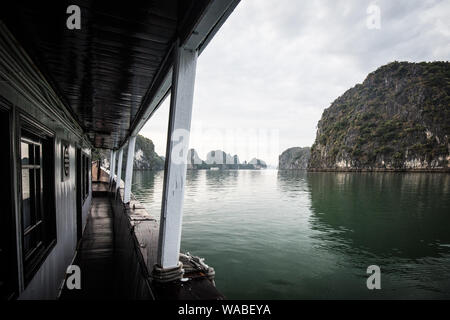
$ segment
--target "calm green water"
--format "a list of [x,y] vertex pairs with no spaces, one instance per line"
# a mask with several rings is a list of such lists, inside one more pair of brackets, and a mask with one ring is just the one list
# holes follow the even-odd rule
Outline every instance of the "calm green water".
[[[216,269],[216,285],[229,299],[393,298],[450,298],[450,174],[402,173],[314,173],[266,170],[262,171],[188,171],[181,249],[206,258],[206,262]],[[133,191],[137,198],[159,219],[163,172],[135,172]],[[366,268],[373,264],[381,267],[381,290],[368,290],[366,286]]]

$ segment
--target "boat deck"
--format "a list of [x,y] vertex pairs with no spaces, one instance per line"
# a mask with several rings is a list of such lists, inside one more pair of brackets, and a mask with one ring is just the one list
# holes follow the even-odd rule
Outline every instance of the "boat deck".
[[117,298],[114,286],[114,248],[112,211],[109,199],[106,197],[94,197],[92,201],[92,207],[74,263],[80,267],[81,273],[81,290],[70,290],[65,287],[61,295],[61,299],[112,299]]
[[92,185],[93,196],[91,209],[88,218],[73,264],[79,266],[81,271],[81,290],[74,289],[70,290],[65,285],[59,299],[67,300],[137,299],[180,300],[210,299],[215,300],[225,298],[218,291],[205,274],[195,271],[185,275],[187,281],[175,281],[163,284],[157,283],[152,283],[150,274],[156,261],[159,228],[158,223],[137,200],[133,199],[129,206],[122,203],[122,189],[119,190],[119,195],[114,197],[107,182],[109,177],[102,172],[100,179],[94,179]]

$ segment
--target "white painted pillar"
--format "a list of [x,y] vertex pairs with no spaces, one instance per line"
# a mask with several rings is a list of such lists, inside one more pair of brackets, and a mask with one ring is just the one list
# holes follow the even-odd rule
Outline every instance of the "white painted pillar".
[[112,184],[114,180],[115,172],[115,167],[116,151],[112,150],[111,160],[110,167],[110,183]]
[[117,169],[117,173],[116,188],[115,186],[116,191],[120,188],[121,178],[122,165],[123,153],[123,149],[121,148],[118,152],[118,160]]
[[131,136],[129,140],[128,147],[127,160],[125,177],[124,198],[124,203],[129,203],[131,198],[131,191],[132,181],[133,169],[135,150],[135,146],[136,136]]
[[[109,169],[111,173],[112,162],[113,160],[113,151],[111,148],[110,152],[110,156]],[[111,175],[110,173],[109,180],[110,182],[111,180]]]
[[181,233],[184,190],[186,177],[187,153],[189,142],[195,76],[197,56],[197,52],[178,47],[175,53],[175,58],[172,79],[170,108],[165,170],[163,194],[160,224],[160,232],[158,252],[158,264],[160,268],[167,269],[177,267],[179,260]]

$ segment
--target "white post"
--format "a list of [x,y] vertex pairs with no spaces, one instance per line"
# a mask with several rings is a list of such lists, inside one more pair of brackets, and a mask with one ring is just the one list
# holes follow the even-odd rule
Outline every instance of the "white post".
[[110,183],[112,184],[114,180],[115,170],[115,161],[116,153],[113,149],[111,152],[111,156],[110,171]]
[[169,121],[163,193],[162,206],[160,222],[160,232],[157,262],[160,268],[166,269],[178,267],[180,247],[184,190],[186,177],[187,151],[189,140],[193,99],[197,55],[197,51],[193,51],[178,47],[176,49],[172,80]]
[[[113,160],[113,151],[111,148],[110,152],[110,156],[109,169],[111,173],[112,162]],[[109,181],[111,181],[111,175],[110,173]]]
[[135,146],[136,136],[131,136],[129,140],[128,147],[127,159],[126,170],[125,180],[124,195],[124,203],[129,203],[131,198],[131,191],[132,181],[133,169],[135,150]]
[[118,152],[118,158],[117,173],[116,188],[115,186],[116,191],[116,193],[118,189],[119,191],[121,180],[122,162],[123,156],[123,149],[121,148]]

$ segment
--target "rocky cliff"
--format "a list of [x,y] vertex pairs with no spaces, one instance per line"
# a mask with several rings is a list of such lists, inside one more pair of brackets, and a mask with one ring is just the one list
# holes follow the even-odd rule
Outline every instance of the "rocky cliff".
[[[159,156],[155,151],[154,145],[152,141],[144,136],[138,135],[136,139],[135,151],[134,164],[134,170],[160,170],[164,169],[164,165],[165,163],[164,158]],[[124,155],[126,154],[124,151]]]
[[213,150],[208,153],[205,160],[206,164],[211,164],[209,165],[218,164],[234,164],[234,157],[221,150]]
[[[144,136],[138,135],[136,139],[135,149],[134,166],[134,170],[160,170],[164,169],[164,158],[160,156],[156,153],[154,149],[154,145],[152,141]],[[105,150],[97,149],[93,151],[93,160],[97,160],[99,159],[102,161],[102,165],[109,168],[110,154],[110,150]],[[123,170],[127,162],[128,146],[125,146],[123,153]]]
[[450,63],[446,62],[420,63],[394,62],[380,68],[368,76],[363,83],[355,86],[333,102],[331,106],[324,111],[318,126],[316,139],[311,151],[311,156],[308,169],[314,170],[449,170],[450,163]]
[[257,169],[263,168],[263,169],[267,168],[267,166],[266,162],[260,159],[254,158],[247,163],[256,167],[254,168],[259,168]]
[[302,170],[307,169],[310,156],[310,147],[300,148],[302,147],[294,147],[286,150],[279,156],[279,163],[278,168],[281,170],[291,170],[298,169]]

